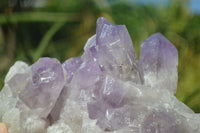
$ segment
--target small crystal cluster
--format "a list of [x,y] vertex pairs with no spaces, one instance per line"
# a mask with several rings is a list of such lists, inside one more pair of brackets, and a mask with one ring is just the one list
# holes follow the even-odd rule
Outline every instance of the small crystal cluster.
[[96,35],[92,36],[87,42],[84,48],[84,52],[82,56],[68,59],[62,65],[57,59],[45,57],[38,60],[37,62],[30,66],[23,62],[17,61],[10,69],[5,79],[5,85],[0,94],[0,121],[7,125],[10,133],[103,133],[107,132],[112,133],[200,133],[200,114],[196,114],[189,108],[181,102],[177,100],[174,95],[177,87],[177,74],[178,56],[176,48],[163,36],[159,33],[154,34],[147,39],[141,44],[139,61],[137,58],[128,31],[124,25],[113,25],[104,18],[99,18],[97,22],[97,28]]

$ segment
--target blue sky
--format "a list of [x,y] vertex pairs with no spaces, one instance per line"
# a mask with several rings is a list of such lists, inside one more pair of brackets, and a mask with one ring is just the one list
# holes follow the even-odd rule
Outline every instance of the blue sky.
[[200,0],[192,0],[190,3],[190,7],[191,11],[196,13],[200,14]]
[[[188,6],[193,13],[195,13],[200,14],[200,0],[190,0],[190,2]],[[167,5],[168,1],[169,0],[127,0],[130,1],[134,2],[132,1],[138,2],[143,4],[147,4],[151,3],[154,4]]]

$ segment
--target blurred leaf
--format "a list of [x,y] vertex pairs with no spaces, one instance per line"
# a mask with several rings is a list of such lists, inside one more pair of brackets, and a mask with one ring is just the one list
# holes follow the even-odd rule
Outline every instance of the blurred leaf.
[[0,14],[0,22],[1,26],[3,24],[13,23],[28,22],[60,22],[73,21],[77,21],[79,19],[78,14],[67,13],[63,13],[47,12],[20,12],[16,13],[13,13],[9,15],[5,14]]
[[58,22],[52,25],[52,26],[46,33],[39,44],[39,45],[35,52],[34,51],[32,58],[33,56],[33,60],[34,62],[36,61],[41,57],[44,52],[45,49],[47,48],[48,44],[53,36],[65,23],[61,22]]

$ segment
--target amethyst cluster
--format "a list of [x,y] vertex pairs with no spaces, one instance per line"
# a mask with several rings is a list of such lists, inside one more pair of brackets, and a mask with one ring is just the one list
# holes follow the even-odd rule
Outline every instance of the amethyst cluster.
[[189,108],[181,102],[177,100],[174,95],[177,87],[177,74],[178,56],[176,48],[165,37],[159,33],[154,34],[147,39],[141,44],[139,61],[137,58],[129,33],[124,25],[114,25],[102,17],[97,20],[97,30],[95,35],[89,38],[84,48],[84,52],[82,56],[68,59],[62,65],[57,59],[45,57],[39,59],[37,62],[30,66],[23,62],[19,61],[14,64],[10,69],[5,79],[5,85],[0,94],[0,121],[6,123],[10,133],[103,133],[107,132],[112,133],[200,133],[200,114],[196,114]]

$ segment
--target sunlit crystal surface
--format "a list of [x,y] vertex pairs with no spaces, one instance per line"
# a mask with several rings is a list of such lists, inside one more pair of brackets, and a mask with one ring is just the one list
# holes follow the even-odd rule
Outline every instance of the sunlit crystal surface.
[[164,36],[159,33],[156,33],[151,36],[143,42],[142,42],[140,50],[140,59],[139,61],[144,73],[145,84],[150,85],[152,88],[157,87],[161,88],[168,89],[174,93],[176,92],[177,82],[177,74],[178,56],[177,51],[173,44],[167,40]]
[[176,91],[178,75],[177,76],[178,54],[174,45],[159,33],[154,34],[141,43],[140,56],[138,61],[129,33],[125,25],[114,25],[102,17],[97,20],[97,27],[96,34],[89,38],[85,45],[82,57],[74,57],[67,60],[62,64],[56,59],[45,57],[39,59],[37,62],[30,66],[23,62],[19,61],[14,64],[10,69],[5,79],[5,85],[0,94],[0,121],[4,123],[8,126],[9,133],[104,133],[200,133],[200,114],[196,114],[188,107],[177,99],[174,95]]

